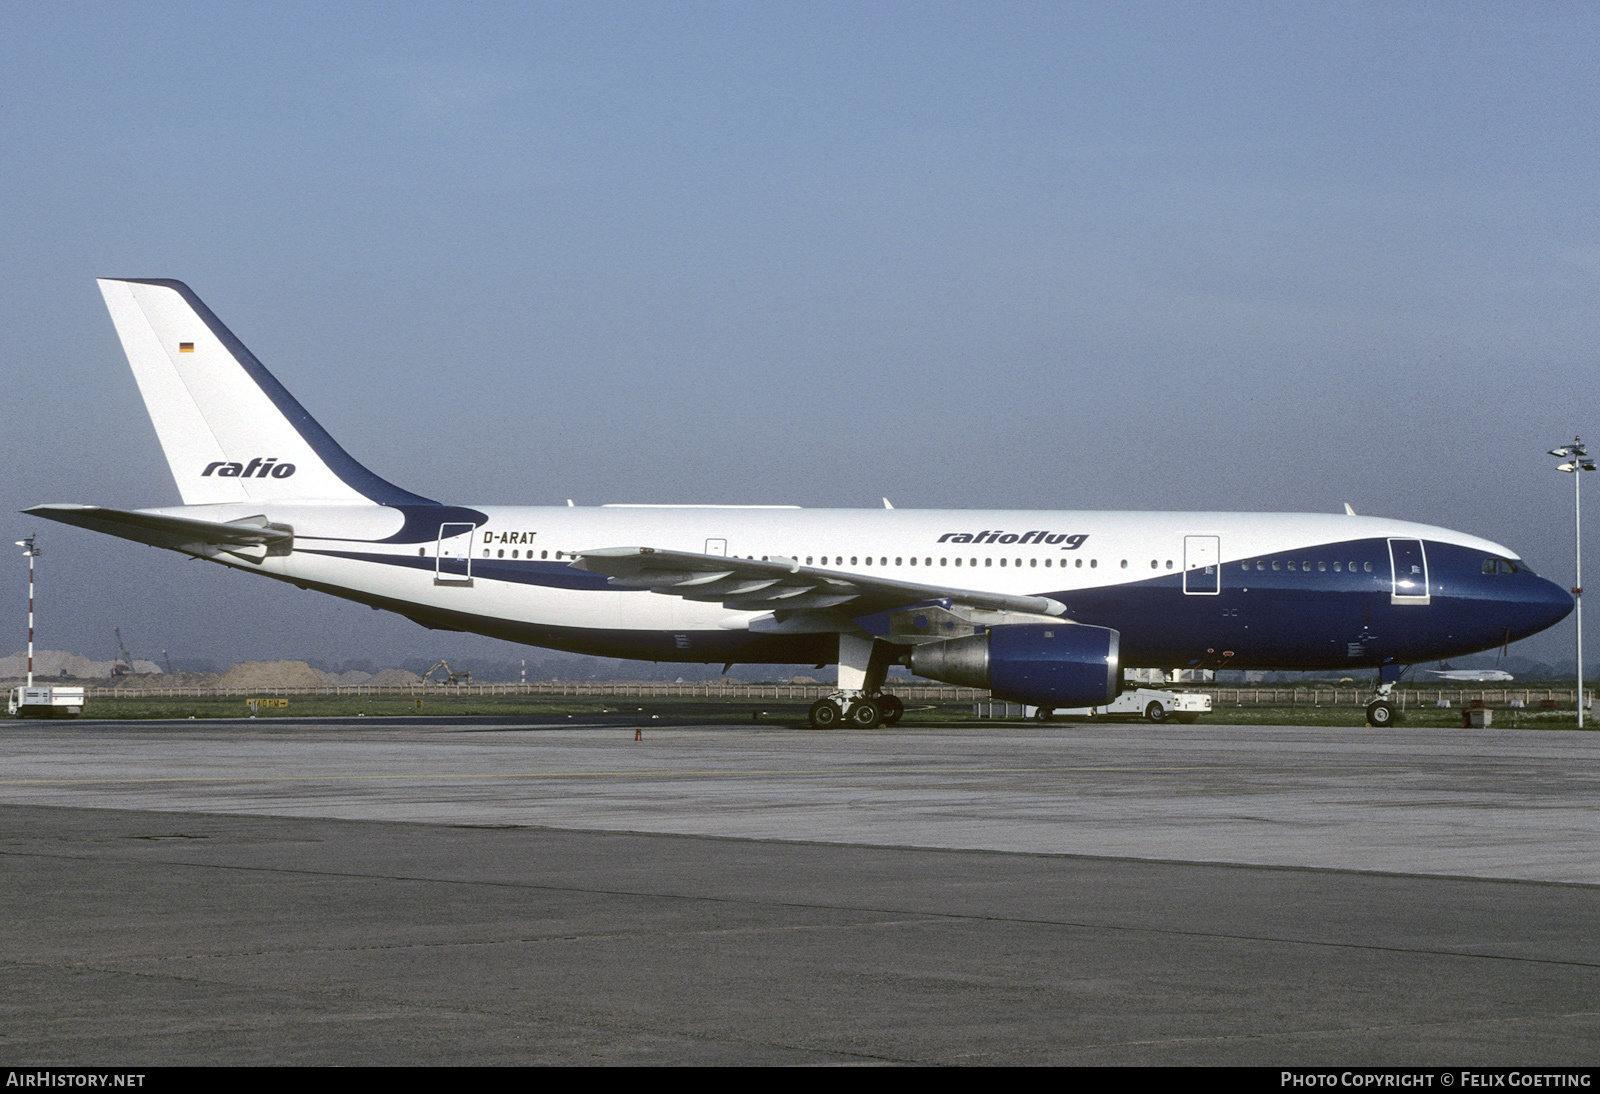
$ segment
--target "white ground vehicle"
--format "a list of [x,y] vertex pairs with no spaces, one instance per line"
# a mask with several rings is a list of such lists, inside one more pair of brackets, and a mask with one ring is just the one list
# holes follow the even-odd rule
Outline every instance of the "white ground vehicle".
[[1185,723],[1193,723],[1203,714],[1212,711],[1212,697],[1206,693],[1147,688],[1142,687],[1124,691],[1111,703],[1097,707],[1069,708],[1026,708],[1029,717],[1048,722],[1052,716],[1080,717],[1093,717],[1105,715],[1136,715],[1152,722],[1162,722],[1170,719]]
[[76,717],[81,713],[85,702],[84,687],[18,686],[11,689],[9,694],[8,711],[12,716],[49,718]]

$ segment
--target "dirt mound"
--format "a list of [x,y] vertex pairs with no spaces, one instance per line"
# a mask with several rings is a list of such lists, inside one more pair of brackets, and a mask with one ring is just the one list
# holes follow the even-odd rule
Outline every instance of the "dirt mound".
[[365,683],[376,686],[407,686],[420,682],[421,677],[408,670],[396,668],[387,668],[375,673]]
[[324,678],[305,661],[279,661],[275,662],[245,662],[233,666],[220,678],[219,686],[229,688],[319,687],[324,686]]
[[[35,676],[57,678],[63,676],[79,679],[111,678],[114,661],[97,661],[65,651],[35,650],[34,668]],[[24,678],[27,668],[27,658],[25,650],[0,659],[0,678]],[[133,666],[134,672],[141,675],[162,673],[162,669],[152,661],[135,660]]]
[[320,677],[330,686],[351,686],[369,683],[373,674],[357,670],[335,673],[321,670],[317,670]]

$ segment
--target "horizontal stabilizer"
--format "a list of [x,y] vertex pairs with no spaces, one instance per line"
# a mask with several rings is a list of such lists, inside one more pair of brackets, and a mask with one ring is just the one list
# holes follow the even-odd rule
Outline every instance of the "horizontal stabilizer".
[[256,561],[269,554],[287,554],[293,543],[293,529],[286,525],[269,523],[265,516],[249,517],[230,522],[218,522],[151,512],[127,511],[89,505],[65,504],[44,504],[23,511],[28,514],[155,546],[208,557],[221,550]]

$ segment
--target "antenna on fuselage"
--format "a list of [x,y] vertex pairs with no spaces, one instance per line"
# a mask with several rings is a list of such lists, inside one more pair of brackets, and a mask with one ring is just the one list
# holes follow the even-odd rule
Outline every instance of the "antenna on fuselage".
[[1347,515],[1353,516],[1357,515],[1352,506],[1348,502],[1344,502],[1344,509]]

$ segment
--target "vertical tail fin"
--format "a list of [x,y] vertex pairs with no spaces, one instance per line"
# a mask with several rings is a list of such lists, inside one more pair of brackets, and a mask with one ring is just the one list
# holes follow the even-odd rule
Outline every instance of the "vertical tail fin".
[[437,504],[387,482],[351,458],[185,284],[171,279],[99,279],[99,285],[185,505],[265,501],[314,501],[395,504]]

